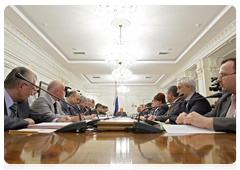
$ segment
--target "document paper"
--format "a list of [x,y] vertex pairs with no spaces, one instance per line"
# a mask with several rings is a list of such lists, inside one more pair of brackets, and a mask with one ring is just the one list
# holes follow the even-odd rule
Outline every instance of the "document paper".
[[177,134],[182,133],[187,134],[187,133],[189,134],[192,133],[190,134],[195,133],[193,134],[202,133],[225,133],[223,132],[215,132],[214,130],[206,129],[195,127],[191,125],[168,125],[164,124],[163,126],[166,132],[169,133],[173,133]]

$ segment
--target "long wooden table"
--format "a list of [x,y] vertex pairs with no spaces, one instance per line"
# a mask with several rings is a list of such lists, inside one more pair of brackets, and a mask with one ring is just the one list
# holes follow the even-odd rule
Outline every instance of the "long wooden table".
[[170,136],[165,133],[136,134],[132,132],[118,131],[96,132],[74,133],[62,133],[40,134],[10,134],[6,130],[4,133],[4,158],[7,164],[92,164],[231,164],[235,162],[236,158],[236,133],[196,134],[181,136]]

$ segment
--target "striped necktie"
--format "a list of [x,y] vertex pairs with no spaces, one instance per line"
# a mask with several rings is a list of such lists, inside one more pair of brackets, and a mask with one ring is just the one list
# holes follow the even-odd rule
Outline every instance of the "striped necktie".
[[234,95],[232,99],[232,101],[228,112],[226,116],[227,117],[234,117],[234,114],[236,110],[236,95]]
[[10,117],[15,118],[13,117],[17,117],[17,104],[15,102],[10,108],[10,109],[12,112],[10,116]]

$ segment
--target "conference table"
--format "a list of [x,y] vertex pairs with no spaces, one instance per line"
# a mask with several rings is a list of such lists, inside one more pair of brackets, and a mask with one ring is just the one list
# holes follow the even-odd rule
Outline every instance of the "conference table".
[[236,133],[222,133],[200,134],[170,134],[164,131],[161,133],[138,133],[123,131],[87,131],[84,133],[58,133],[12,134],[5,130],[4,135],[4,159],[7,164],[233,164],[236,159]]

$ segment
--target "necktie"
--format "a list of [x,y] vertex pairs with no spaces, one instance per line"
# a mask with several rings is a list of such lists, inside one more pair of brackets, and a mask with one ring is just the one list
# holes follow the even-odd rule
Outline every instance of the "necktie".
[[171,105],[169,110],[171,110],[173,106],[174,105]]
[[69,106],[69,114],[72,115],[71,112],[71,108]]
[[236,95],[234,95],[232,99],[231,105],[226,117],[233,117],[234,115],[234,113],[236,109]]
[[10,116],[10,117],[14,118],[12,117],[17,117],[17,104],[15,102],[10,108],[10,109],[12,112]]
[[54,105],[55,113],[56,115],[57,113],[57,111],[56,102],[52,105]]

